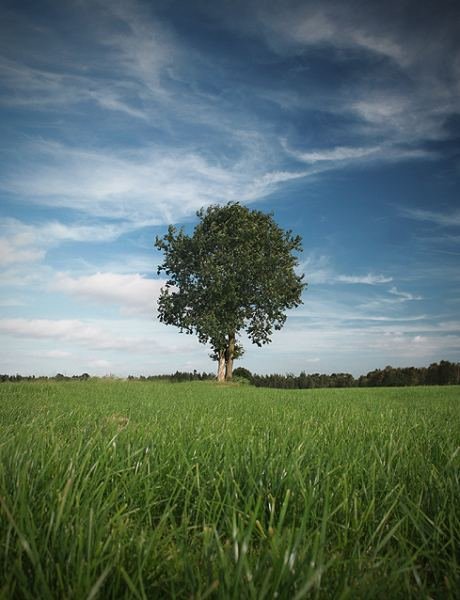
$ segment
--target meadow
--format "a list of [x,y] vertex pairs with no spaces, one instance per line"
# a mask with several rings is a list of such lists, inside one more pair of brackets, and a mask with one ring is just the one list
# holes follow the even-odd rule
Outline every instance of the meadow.
[[152,598],[341,598],[457,598],[460,590],[459,552],[460,546],[460,390],[459,386],[373,389],[275,390],[205,382],[181,384],[89,380],[85,382],[5,383],[0,386],[0,597],[37,599]]

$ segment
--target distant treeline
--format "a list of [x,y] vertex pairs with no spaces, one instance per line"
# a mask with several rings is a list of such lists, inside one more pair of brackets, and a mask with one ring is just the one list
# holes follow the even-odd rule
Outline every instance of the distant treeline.
[[[262,375],[252,374],[247,368],[239,367],[233,371],[235,382],[245,381],[257,387],[263,387],[293,389],[322,388],[367,387],[383,387],[433,385],[460,385],[460,364],[442,360],[438,363],[433,363],[427,367],[413,367],[399,368],[388,366],[383,369],[376,369],[357,378],[348,373],[319,374],[321,373],[308,374],[303,371],[299,375],[289,374],[280,374]],[[156,381],[179,382],[215,380],[215,374],[195,371],[183,372],[177,371],[173,374],[168,374],[145,376],[128,376],[128,381]],[[0,382],[41,381],[85,381],[91,378],[87,372],[80,375],[67,376],[59,373],[53,377],[40,376],[0,375]],[[109,375],[101,378],[97,377],[92,379],[118,379],[114,376]]]
[[85,373],[78,375],[66,376],[60,373],[59,373],[54,376],[40,376],[30,375],[26,376],[19,374],[12,375],[4,374],[0,374],[0,382],[10,382],[33,381],[38,381],[36,382],[45,381],[85,381],[91,378],[89,374]]
[[145,376],[140,376],[136,377],[132,375],[128,376],[128,380],[151,381],[155,381],[159,380],[162,381],[179,382],[196,381],[215,380],[216,376],[215,374],[203,372],[201,373],[195,370],[192,372],[183,372],[177,371],[173,374],[168,374]]
[[234,376],[245,378],[257,387],[264,387],[294,389],[317,388],[371,387],[385,387],[431,385],[460,385],[460,363],[454,363],[447,361],[442,361],[438,363],[433,363],[428,367],[413,367],[399,368],[388,366],[383,369],[376,369],[357,378],[348,373],[318,374],[320,373],[309,374],[302,372],[297,376],[292,374],[282,375],[277,374],[267,375],[252,374],[246,369],[240,368],[234,369]]
[[[122,379],[112,375],[108,375],[101,377],[92,377],[87,373],[69,376],[59,373],[54,376],[25,376],[18,374],[12,375],[4,374],[0,374],[0,382],[43,381],[85,381],[91,379],[101,379],[105,380]],[[215,374],[195,371],[191,372],[183,372],[177,371],[173,374],[165,374],[145,376],[135,376],[129,375],[127,379],[130,381],[161,381],[176,382],[197,381],[212,380],[216,379]]]

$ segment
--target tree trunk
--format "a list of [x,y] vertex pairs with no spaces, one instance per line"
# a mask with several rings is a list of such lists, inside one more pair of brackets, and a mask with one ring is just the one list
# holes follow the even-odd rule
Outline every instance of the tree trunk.
[[225,354],[225,380],[228,381],[232,379],[233,369],[233,364],[235,348],[235,333],[229,334],[228,345]]
[[218,356],[218,360],[217,381],[220,382],[224,382],[225,380],[226,361],[225,356],[225,352],[223,351],[219,351]]

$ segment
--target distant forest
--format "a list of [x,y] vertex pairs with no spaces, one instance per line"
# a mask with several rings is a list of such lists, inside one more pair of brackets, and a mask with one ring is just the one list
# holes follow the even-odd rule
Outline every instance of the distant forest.
[[431,385],[460,385],[460,363],[454,363],[447,361],[442,361],[432,364],[428,367],[411,367],[399,368],[388,366],[383,369],[376,369],[357,378],[348,373],[318,374],[320,373],[308,374],[303,371],[297,376],[292,374],[282,375],[255,375],[248,376],[238,372],[240,370],[235,368],[234,375],[239,376],[245,376],[257,387],[265,387],[295,389],[320,388],[367,387],[385,387]]
[[[319,374],[321,373],[308,374],[303,371],[298,375],[290,374],[278,374],[262,375],[252,374],[247,368],[239,367],[234,370],[234,378],[235,382],[252,384],[256,387],[263,387],[289,389],[334,388],[359,387],[384,387],[434,385],[460,385],[460,364],[442,360],[438,363],[433,363],[426,367],[411,367],[399,368],[388,366],[383,369],[376,369],[357,378],[348,373]],[[128,376],[128,381],[162,381],[177,382],[215,380],[215,375],[207,372],[200,373],[196,370],[192,372],[181,372],[177,371],[173,374],[142,376]],[[87,374],[68,376],[59,373],[53,377],[10,375],[0,375],[0,382],[43,381],[85,381],[92,378]],[[106,376],[107,379],[117,379],[113,376]]]

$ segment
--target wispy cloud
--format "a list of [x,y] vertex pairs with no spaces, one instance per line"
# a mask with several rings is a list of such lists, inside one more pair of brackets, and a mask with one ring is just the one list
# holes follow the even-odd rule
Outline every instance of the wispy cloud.
[[351,12],[346,8],[338,3],[329,2],[325,3],[312,2],[307,5],[290,3],[289,11],[284,5],[282,10],[273,9],[273,4],[267,11],[263,5],[259,5],[258,10],[259,21],[264,25],[268,42],[275,48],[285,51],[290,47],[310,45],[329,44],[333,46],[348,47],[352,48],[357,46],[369,51],[386,56],[404,66],[413,57],[408,55],[407,46],[394,30],[386,31],[381,27],[378,20],[373,21],[366,18],[368,11],[364,10],[359,13]]
[[333,265],[333,261],[329,256],[313,251],[308,254],[300,263],[298,269],[300,273],[304,273],[308,282],[312,284],[360,284],[373,286],[393,281],[393,277],[380,274],[376,274],[371,272],[364,275],[351,275],[338,273],[336,268]]
[[[356,77],[337,94],[335,105],[329,96],[324,98],[322,108],[333,114],[353,114],[362,120],[362,127],[356,124],[355,131],[385,140],[380,157],[385,159],[385,150],[390,153],[402,144],[418,144],[421,140],[445,138],[448,133],[444,127],[446,117],[457,112],[460,96],[458,81],[460,49],[456,30],[451,23],[459,18],[453,5],[449,10],[421,14],[416,24],[407,21],[398,4],[391,5],[359,2],[352,6],[332,0],[319,2],[314,0],[307,3],[289,2],[279,5],[255,2],[250,4],[258,26],[252,25],[253,34],[263,37],[272,50],[283,56],[304,56],[305,50],[312,48],[335,51],[337,59],[346,66],[348,57],[368,56],[370,61],[379,59],[379,75],[374,67],[368,73],[364,64],[362,78]],[[416,157],[415,148],[406,148],[409,156]],[[448,54],[452,59],[447,66],[445,58]]]
[[[158,18],[147,4],[132,2],[98,2],[93,23],[88,24],[97,61],[95,65],[80,64],[72,70],[53,58],[47,69],[8,58],[0,63],[10,95],[8,101],[30,103],[30,107],[58,103],[63,107],[91,100],[104,110],[124,112],[127,117],[144,118],[158,126],[155,143],[135,151],[80,148],[63,143],[38,141],[21,149],[22,158],[4,178],[2,189],[34,204],[77,210],[95,217],[112,217],[147,224],[172,222],[191,216],[197,208],[215,201],[241,200],[251,202],[268,196],[284,183],[354,163],[421,158],[431,155],[426,149],[404,145],[408,138],[401,134],[403,125],[414,111],[411,95],[376,91],[374,97],[365,89],[342,94],[330,111],[340,114],[353,112],[374,127],[386,129],[381,144],[367,143],[368,135],[364,134],[357,146],[337,145],[320,149],[307,146],[299,149],[286,139],[284,144],[285,156],[280,151],[279,142],[251,111],[249,102],[239,111],[226,111],[225,104],[199,91],[189,80],[188,72],[196,60],[207,69],[193,72],[206,89],[210,83],[203,73],[213,69],[212,57],[203,58],[197,49],[186,44],[165,21]],[[404,66],[417,58],[417,52],[408,52],[405,36],[387,31],[367,14],[351,19],[350,11],[335,3],[333,12],[314,2],[308,7],[293,6],[280,14],[275,6],[250,5],[256,20],[280,39],[300,47],[327,42],[332,45],[366,48],[389,57]],[[204,122],[211,135],[221,139],[223,130],[230,153],[215,147],[206,152],[182,134],[175,144],[161,139],[171,139],[172,115],[188,127],[198,120]],[[259,89],[246,81],[241,89],[251,97],[258,97]],[[309,166],[302,169],[288,167],[286,163],[294,159]],[[426,123],[425,112],[417,111],[416,123]],[[433,116],[439,126],[445,112]],[[353,134],[360,130],[350,125]]]
[[299,152],[289,149],[288,152],[294,156],[298,160],[308,163],[312,163],[330,161],[347,161],[359,159],[373,155],[381,150],[379,147],[363,148],[337,147],[332,149],[319,151]]
[[45,250],[38,248],[30,248],[27,243],[20,238],[14,237],[9,239],[0,239],[0,265],[5,266],[17,263],[24,263],[37,262],[43,259],[45,255]]
[[[158,102],[174,102],[173,94],[169,93],[163,77],[176,68],[186,68],[181,57],[186,57],[179,38],[173,34],[165,22],[160,23],[146,6],[135,0],[109,2],[99,1],[93,2],[84,2],[63,7],[63,14],[80,25],[87,52],[81,47],[75,48],[70,61],[65,40],[51,25],[40,30],[23,14],[15,17],[15,25],[30,41],[22,46],[20,51],[0,58],[0,72],[5,86],[10,94],[2,99],[2,103],[27,106],[36,110],[60,107],[65,113],[86,102],[90,102],[102,109],[124,113],[127,117],[155,121],[154,109]],[[55,49],[54,53],[43,51],[50,45]],[[88,62],[88,51],[92,58]]]
[[338,275],[336,280],[342,283],[355,284],[375,285],[385,283],[391,282],[394,278],[383,276],[385,275],[368,273],[368,274],[363,276],[347,275]]
[[6,297],[2,299],[0,299],[0,308],[4,308],[19,307],[26,306],[26,302],[22,299],[13,297]]
[[4,235],[14,237],[17,243],[21,243],[33,245],[50,244],[62,241],[72,241],[83,242],[87,241],[98,242],[113,241],[123,233],[130,230],[130,226],[126,224],[117,224],[101,222],[90,224],[83,224],[78,222],[68,223],[64,223],[56,220],[40,222],[35,224],[27,223],[14,218],[5,218],[0,225],[0,232]]
[[111,304],[120,307],[122,315],[133,315],[137,314],[154,316],[156,312],[156,302],[165,281],[144,278],[139,274],[105,273],[97,273],[87,276],[75,277],[61,272],[50,285],[51,290],[58,291],[86,301],[100,303],[106,306]]
[[320,327],[325,327],[332,323],[336,326],[340,324],[349,326],[351,322],[366,327],[370,324],[380,327],[391,327],[401,323],[406,324],[421,322],[428,323],[434,318],[439,318],[428,314],[418,314],[403,312],[402,302],[389,298],[390,302],[370,301],[366,304],[358,304],[364,299],[362,294],[347,295],[343,294],[338,297],[333,293],[323,293],[319,298],[305,297],[304,304],[301,308],[289,312],[289,318],[297,320],[306,319]]
[[442,212],[413,208],[402,208],[400,213],[404,216],[415,220],[428,222],[437,225],[445,227],[456,227],[460,226],[460,210],[455,210],[447,212]]
[[134,78],[143,83],[155,97],[166,93],[160,77],[165,70],[177,68],[180,60],[183,56],[179,41],[168,29],[166,24],[153,19],[148,7],[132,0],[121,2],[97,2],[104,9],[104,13],[113,21],[124,24],[124,29],[121,33],[119,27],[111,29],[110,34],[107,30],[111,21],[100,24],[104,27],[105,34],[101,39],[102,43],[114,51],[117,64],[120,65],[123,73]]
[[192,356],[194,368],[209,368],[208,350],[199,344],[193,336],[182,336],[178,339],[170,330],[152,320],[153,327],[146,327],[145,320],[132,318],[118,320],[86,319],[56,319],[22,318],[0,319],[0,335],[1,339],[0,358],[4,369],[8,372],[35,373],[51,374],[57,370],[71,374],[87,371],[91,373],[110,370],[120,375],[135,373],[151,374],[161,372],[170,372],[171,354],[177,362],[177,368],[181,368]]
[[57,109],[67,112],[84,102],[92,102],[101,108],[123,113],[131,117],[146,119],[146,113],[132,105],[133,86],[114,81],[105,84],[95,77],[56,72],[26,65],[15,61],[0,58],[0,74],[6,87],[10,88],[10,94],[0,97],[0,103],[4,105],[40,110]]
[[400,160],[414,160],[434,158],[435,154],[425,149],[404,147],[396,143],[387,143],[380,146],[368,147],[337,147],[330,149],[310,151],[305,151],[294,150],[285,145],[286,152],[297,160],[311,165],[315,165],[314,170],[307,171],[308,174],[318,174],[324,171],[340,168],[354,164],[362,165],[386,162],[394,162]]
[[133,321],[110,321],[71,319],[38,319],[13,318],[9,319],[0,319],[0,335],[43,341],[49,340],[63,344],[67,344],[69,349],[67,347],[58,349],[66,352],[78,347],[92,351],[105,352],[109,351],[145,354],[156,352],[169,353],[177,351],[188,351],[191,347],[190,342],[187,346],[187,339],[183,338],[180,345],[165,345],[162,340],[162,336],[156,336],[154,331],[140,333],[139,328],[134,326]]
[[[264,197],[273,192],[278,183],[303,176],[303,173],[267,170],[265,153],[258,147],[243,148],[243,153],[236,162],[225,164],[209,160],[197,153],[162,149],[158,147],[120,154],[71,148],[62,144],[37,142],[28,149],[29,157],[32,153],[35,157],[24,170],[16,168],[3,181],[1,188],[37,204],[73,209],[90,216],[120,219],[139,226],[175,222],[191,215],[201,206],[216,202],[239,201],[253,201]],[[115,226],[112,234],[107,227],[107,235],[116,235]]]
[[423,296],[409,292],[398,290],[396,286],[392,287],[386,291],[391,296],[382,296],[363,302],[358,306],[362,309],[371,310],[381,310],[387,307],[396,307],[407,302],[420,301],[424,299]]
[[[364,373],[378,365],[392,364],[394,366],[423,365],[437,358],[442,350],[451,357],[460,347],[460,332],[459,323],[454,321],[434,324],[429,322],[389,322],[358,324],[347,321],[328,320],[328,315],[324,314],[323,320],[309,322],[307,331],[300,328],[297,322],[289,323],[277,336],[275,345],[264,350],[268,354],[277,354],[285,360],[288,355],[291,365],[295,360],[299,368],[309,369],[303,358],[313,347],[321,360],[322,370],[336,370],[335,366],[338,355],[344,370],[351,371],[356,375]],[[360,356],[359,360],[355,361],[352,356]]]
[[331,265],[331,260],[329,256],[313,251],[310,252],[300,261],[297,269],[300,274],[304,274],[309,284],[323,284],[331,281],[334,277],[334,271]]
[[130,341],[115,337],[98,324],[72,319],[51,320],[47,319],[29,319],[18,318],[14,319],[0,319],[0,331],[1,333],[19,337],[41,339],[51,339],[82,344],[101,350],[114,349],[132,348],[132,341]]
[[400,291],[394,286],[389,290],[389,293],[397,297],[400,302],[412,301],[413,300],[421,300],[424,298],[423,297],[419,295],[415,295],[408,292]]
[[6,266],[14,264],[40,262],[45,258],[47,250],[64,242],[106,242],[115,240],[123,233],[132,229],[132,225],[124,223],[122,224],[98,223],[87,225],[77,223],[69,224],[56,221],[51,221],[34,224],[27,223],[13,218],[5,218],[0,225],[0,266]]

